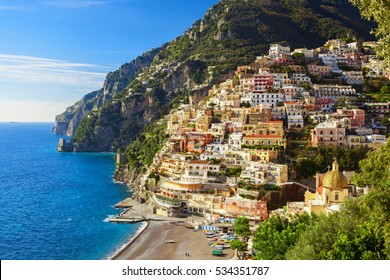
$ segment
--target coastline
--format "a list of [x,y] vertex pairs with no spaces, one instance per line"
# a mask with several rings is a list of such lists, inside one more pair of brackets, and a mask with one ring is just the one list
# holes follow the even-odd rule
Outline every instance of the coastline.
[[[193,230],[191,226],[195,220],[202,224],[203,218],[198,217],[178,218],[158,216],[152,213],[147,203],[140,203],[131,197],[125,199],[116,204],[116,208],[123,208],[124,211],[111,220],[111,222],[128,223],[144,223],[133,237],[108,258],[108,260],[227,260],[236,258],[234,250],[228,249],[224,249],[224,256],[213,256],[211,252],[215,249],[205,235],[204,231]],[[121,182],[128,186],[128,184]],[[164,242],[169,240],[171,242]]]
[[136,233],[129,241],[125,243],[117,250],[110,256],[105,260],[114,260],[120,255],[124,252],[129,249],[129,248],[138,238],[148,227],[149,226],[149,222],[139,222],[142,224],[140,229],[138,229]]
[[[136,237],[113,256],[109,260],[226,260],[235,258],[234,251],[230,249],[225,249],[223,256],[217,257],[212,255],[213,247],[208,245],[208,241],[203,231],[194,231],[186,227],[184,223],[179,223],[167,220],[161,221],[155,221],[153,220],[148,222],[148,226],[143,229]],[[170,240],[171,242],[166,243],[165,240]]]

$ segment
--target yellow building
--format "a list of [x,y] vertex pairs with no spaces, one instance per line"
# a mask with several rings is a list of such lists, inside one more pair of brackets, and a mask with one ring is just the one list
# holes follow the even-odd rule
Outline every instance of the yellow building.
[[287,144],[287,141],[283,136],[279,135],[260,135],[256,134],[258,135],[247,135],[243,137],[243,141],[242,143],[247,146],[277,146],[281,147],[286,148]]
[[212,117],[207,115],[202,115],[195,123],[195,128],[197,132],[207,132],[210,127],[212,123]]
[[284,136],[283,121],[264,121],[266,122],[262,122],[258,123],[257,128],[256,134],[263,135],[277,135]]
[[243,125],[243,133],[247,134],[248,135],[275,135],[284,136],[283,121],[261,121],[255,124],[247,124]]
[[312,193],[306,190],[305,197],[305,206],[309,212],[320,213],[330,213],[339,211],[341,205],[348,196],[349,195],[348,186],[348,180],[346,176],[339,170],[339,166],[337,160],[335,160],[332,165],[332,170],[324,174],[317,174],[316,187],[317,185],[316,193]]
[[279,150],[277,149],[263,149],[259,150],[255,149],[243,149],[248,151],[250,156],[250,161],[259,161],[268,163],[273,160],[277,159],[279,155]]

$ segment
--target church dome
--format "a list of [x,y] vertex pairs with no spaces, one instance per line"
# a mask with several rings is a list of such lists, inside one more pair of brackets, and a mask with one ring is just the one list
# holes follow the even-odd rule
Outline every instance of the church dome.
[[323,180],[323,185],[324,187],[333,188],[348,188],[348,181],[346,177],[343,173],[339,171],[339,166],[337,160],[335,160],[332,165],[332,170],[327,172],[324,177]]

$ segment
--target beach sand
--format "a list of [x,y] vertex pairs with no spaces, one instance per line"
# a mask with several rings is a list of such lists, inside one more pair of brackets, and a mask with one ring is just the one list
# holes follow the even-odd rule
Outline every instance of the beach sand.
[[[176,222],[173,224],[168,221],[150,221],[148,227],[132,242],[112,258],[114,260],[211,260],[232,259],[234,256],[234,251],[230,249],[224,249],[224,256],[219,257],[213,256],[211,254],[214,247],[208,245],[208,241],[203,231],[199,231],[195,232],[191,229],[186,228],[184,223],[182,224]],[[164,244],[165,240],[172,240],[175,242]],[[187,252],[190,256],[185,256]]]

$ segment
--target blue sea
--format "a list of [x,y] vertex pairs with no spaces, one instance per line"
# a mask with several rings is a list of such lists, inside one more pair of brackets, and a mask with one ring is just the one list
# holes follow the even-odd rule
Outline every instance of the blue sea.
[[51,260],[96,260],[108,258],[138,231],[140,224],[112,224],[106,221],[109,216],[120,212],[113,207],[116,203],[131,195],[129,189],[121,184],[113,183],[113,173],[115,168],[113,154],[105,153],[57,153],[56,148],[60,136],[54,135],[52,131],[53,123],[0,123],[0,259]]

